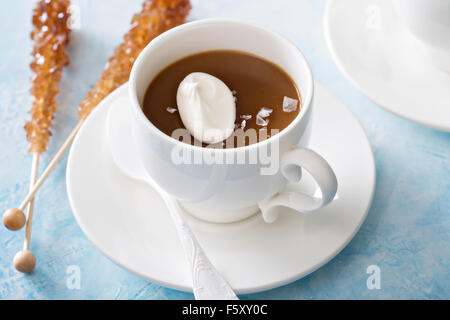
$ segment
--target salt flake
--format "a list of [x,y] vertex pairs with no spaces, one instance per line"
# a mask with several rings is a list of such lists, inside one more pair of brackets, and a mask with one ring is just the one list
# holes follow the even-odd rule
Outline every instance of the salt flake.
[[273,109],[262,107],[264,108],[261,108],[257,115],[258,116],[260,116],[262,118],[266,118],[266,117],[270,116],[271,112],[272,114]]
[[293,112],[297,110],[297,108],[299,101],[295,99],[290,98],[286,96],[284,96],[283,103],[283,111],[286,112]]
[[269,117],[273,110],[273,109],[262,107],[256,116],[256,124],[260,126],[267,126],[269,122],[269,119],[264,119],[268,117]]
[[172,107],[168,107],[166,110],[170,113],[173,114],[173,113],[177,112],[177,109]]
[[269,121],[269,119],[265,119],[261,117],[258,115],[257,114],[256,120],[256,124],[259,126],[264,126],[264,127],[268,125]]

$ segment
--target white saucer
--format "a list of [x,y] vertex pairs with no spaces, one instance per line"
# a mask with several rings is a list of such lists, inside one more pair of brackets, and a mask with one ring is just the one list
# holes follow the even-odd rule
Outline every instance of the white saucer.
[[[352,113],[328,91],[317,84],[311,146],[327,159],[335,171],[339,182],[338,197],[332,204],[313,215],[302,215],[286,209],[274,224],[265,224],[259,214],[241,223],[223,225],[200,222],[194,218],[188,220],[205,251],[213,263],[238,293],[251,293],[265,290],[286,284],[307,275],[326,263],[342,250],[357,232],[365,218],[371,203],[375,184],[375,170],[373,154],[365,133]],[[67,166],[67,190],[71,206],[78,223],[90,241],[115,263],[140,276],[161,285],[185,291],[191,291],[190,274],[175,230],[168,212],[159,196],[146,184],[129,179],[114,165],[106,140],[106,121],[108,109],[116,98],[128,95],[128,86],[124,85],[116,90],[95,109],[81,129],[72,145]]]
[[431,127],[439,130],[450,131],[450,74],[438,69],[427,60],[425,50],[422,45],[401,23],[394,10],[391,0],[329,0],[325,15],[325,37],[334,60],[338,67],[354,86],[369,98],[392,113],[423,125]]

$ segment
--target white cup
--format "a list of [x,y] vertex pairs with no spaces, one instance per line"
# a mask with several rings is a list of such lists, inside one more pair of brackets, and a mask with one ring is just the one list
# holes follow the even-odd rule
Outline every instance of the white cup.
[[[129,83],[134,134],[144,166],[152,178],[166,191],[177,199],[186,210],[197,218],[211,222],[225,223],[238,221],[253,215],[260,209],[266,222],[272,222],[278,217],[278,206],[286,206],[301,212],[312,212],[328,204],[336,196],[337,182],[334,172],[325,160],[315,152],[305,148],[308,144],[313,103],[314,84],[310,68],[301,52],[291,43],[280,36],[268,30],[241,22],[219,19],[208,19],[185,24],[166,32],[151,42],[143,51],[135,63],[131,73]],[[180,142],[162,132],[147,119],[142,110],[143,99],[147,89],[153,78],[168,65],[186,56],[201,52],[220,49],[237,50],[253,54],[273,62],[285,70],[297,84],[301,93],[303,102],[301,111],[288,127],[266,140],[249,146],[229,149],[209,149]],[[296,188],[302,175],[302,168],[308,171],[316,182],[322,194],[319,198],[300,192]],[[179,151],[200,157],[197,163],[174,161],[174,155]],[[237,163],[237,158],[243,156],[246,160],[244,164]],[[259,160],[255,163],[249,160],[256,153]],[[217,160],[211,164],[211,159],[220,159],[225,159],[224,164]]]
[[414,36],[415,35],[425,46],[429,57],[433,63],[439,68],[450,73],[450,0],[394,0],[394,4],[397,12],[401,19]]

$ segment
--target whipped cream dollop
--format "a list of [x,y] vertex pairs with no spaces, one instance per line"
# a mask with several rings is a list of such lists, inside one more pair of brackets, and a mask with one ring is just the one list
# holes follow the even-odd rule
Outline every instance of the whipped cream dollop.
[[204,143],[213,144],[226,139],[233,133],[236,116],[236,103],[232,92],[223,81],[209,74],[200,72],[194,72],[185,77],[179,85],[177,93],[177,102],[179,114],[184,125],[193,137]]

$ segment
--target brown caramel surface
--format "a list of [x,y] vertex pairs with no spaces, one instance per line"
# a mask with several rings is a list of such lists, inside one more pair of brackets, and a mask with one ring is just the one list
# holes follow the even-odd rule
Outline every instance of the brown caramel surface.
[[[174,130],[184,127],[179,114],[172,109],[177,107],[176,98],[177,90],[180,83],[187,75],[193,72],[202,72],[210,74],[222,80],[236,96],[236,130],[243,127],[244,131],[251,129],[259,130],[265,128],[270,135],[271,129],[276,129],[280,131],[287,127],[297,116],[301,107],[301,98],[298,88],[288,74],[278,66],[261,58],[240,51],[219,50],[204,52],[186,57],[172,64],[159,73],[148,87],[144,101],[143,110],[148,119],[163,132],[170,136]],[[297,109],[291,112],[283,112],[283,100],[285,96],[299,101]],[[257,115],[263,107],[272,110],[271,114],[263,119],[268,120],[267,125],[256,124]],[[244,145],[248,145],[250,141],[246,140]],[[245,119],[245,127],[241,126]]]

